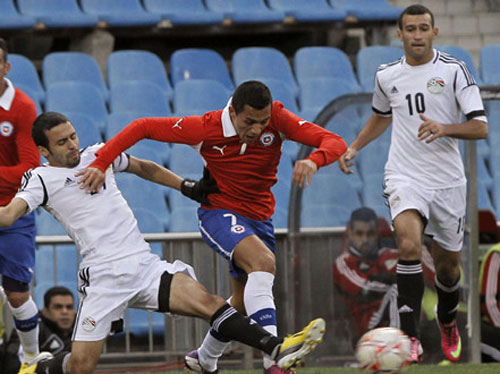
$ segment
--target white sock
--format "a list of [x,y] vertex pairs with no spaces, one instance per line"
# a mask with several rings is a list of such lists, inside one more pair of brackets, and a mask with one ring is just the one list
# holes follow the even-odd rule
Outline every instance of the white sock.
[[[258,271],[248,274],[247,280],[244,291],[244,304],[248,316],[254,320],[267,331],[277,337],[277,327],[275,306],[272,291],[275,276],[267,272]],[[269,355],[263,354],[263,360],[264,368],[266,369],[273,365],[274,362]]]
[[38,337],[39,333],[38,318],[38,310],[31,296],[24,304],[17,308],[12,307],[10,303],[8,303],[9,308],[14,318],[14,322],[25,356],[25,360],[28,360],[39,354]]

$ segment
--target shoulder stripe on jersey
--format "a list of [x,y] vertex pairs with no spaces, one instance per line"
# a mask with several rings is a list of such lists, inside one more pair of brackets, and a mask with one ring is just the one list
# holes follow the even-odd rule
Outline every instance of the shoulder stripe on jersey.
[[436,50],[436,56],[433,61],[433,63],[434,65],[437,61],[440,55],[440,51]]
[[402,58],[399,59],[385,64],[381,64],[377,69],[377,71],[381,71],[391,66],[397,65],[398,64],[402,62]]
[[372,110],[376,113],[382,115],[388,115],[392,114],[392,109],[388,110],[390,111],[385,112],[381,111],[376,108],[372,106]]
[[44,196],[43,201],[41,205],[41,206],[45,206],[48,201],[48,194],[47,189],[43,180],[41,176],[39,175],[37,175],[41,182],[43,188]]
[[465,115],[468,121],[469,120],[470,120],[477,117],[484,116],[485,116],[485,111],[483,110],[475,110],[477,111],[473,111]]
[[379,89],[386,98],[387,96],[381,86],[378,78],[376,78],[376,85],[377,85]]
[[90,146],[86,146],[88,147],[85,147],[81,149],[80,149],[79,153],[81,154]]
[[476,83],[472,75],[467,67],[463,61],[458,60],[454,58],[449,55],[442,53],[439,59],[441,61],[448,64],[457,64],[461,69],[464,74],[465,77],[468,85],[472,85]]

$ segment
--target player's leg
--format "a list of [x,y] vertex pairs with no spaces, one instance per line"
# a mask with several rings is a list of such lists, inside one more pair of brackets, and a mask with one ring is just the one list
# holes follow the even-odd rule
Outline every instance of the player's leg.
[[394,219],[394,225],[398,243],[399,257],[397,266],[398,308],[400,319],[401,328],[412,340],[413,349],[412,352],[412,361],[417,362],[422,353],[422,349],[419,341],[418,328],[420,317],[421,306],[424,290],[424,284],[421,260],[422,238],[424,226],[421,215],[415,210],[405,210]]

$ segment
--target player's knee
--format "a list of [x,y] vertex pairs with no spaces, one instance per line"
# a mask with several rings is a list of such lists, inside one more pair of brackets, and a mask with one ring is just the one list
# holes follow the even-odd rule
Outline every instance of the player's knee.
[[435,265],[436,274],[440,281],[446,285],[450,285],[455,284],[460,275],[460,271],[459,264],[452,261],[448,262],[442,262]]
[[82,356],[76,355],[72,353],[68,361],[66,369],[66,374],[93,374],[95,367],[95,363],[87,358]]
[[421,245],[420,241],[409,238],[400,238],[398,247],[399,253],[399,257],[404,260],[415,260],[421,258]]
[[276,272],[276,264],[274,254],[270,252],[264,255],[260,256],[258,260],[254,263],[250,272],[259,271],[266,272],[270,273],[274,275]]
[[29,297],[29,293],[27,291],[26,293],[12,292],[6,291],[7,298],[9,302],[10,305],[15,308],[18,308],[28,301]]

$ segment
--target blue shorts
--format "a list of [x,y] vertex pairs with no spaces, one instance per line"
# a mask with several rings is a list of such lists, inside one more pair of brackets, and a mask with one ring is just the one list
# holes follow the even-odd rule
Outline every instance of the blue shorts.
[[20,218],[12,225],[6,228],[0,228],[0,274],[7,276],[20,282],[29,283],[31,280],[35,263],[35,239],[36,233],[34,212]]
[[274,253],[275,251],[275,243],[274,228],[271,220],[260,221],[247,218],[232,211],[223,209],[217,209],[213,210],[198,208],[198,214],[200,230],[203,238],[210,247],[229,261],[230,273],[232,277],[237,278],[245,273],[234,265],[232,258],[233,250],[240,241],[250,235],[255,235],[262,240],[269,249]]

